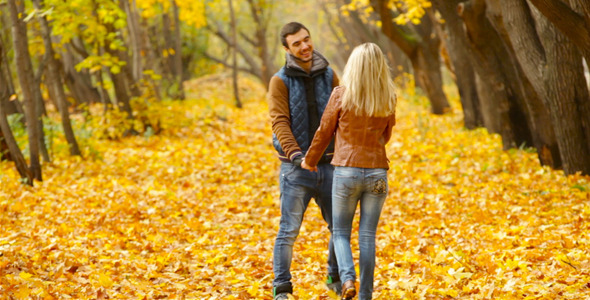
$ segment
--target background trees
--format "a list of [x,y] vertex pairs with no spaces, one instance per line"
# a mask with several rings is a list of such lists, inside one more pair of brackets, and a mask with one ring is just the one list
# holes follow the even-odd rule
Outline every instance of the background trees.
[[[362,0],[282,1],[260,0],[233,1],[233,18],[229,9],[232,1],[142,0],[8,0],[0,4],[0,108],[2,158],[14,160],[24,181],[33,185],[33,179],[42,180],[42,161],[51,161],[51,137],[45,136],[53,113],[60,119],[60,133],[67,142],[70,155],[85,156],[82,125],[92,117],[99,117],[105,128],[102,137],[115,138],[133,134],[152,134],[158,132],[158,115],[148,109],[151,102],[186,98],[183,83],[189,78],[233,67],[242,76],[252,76],[265,85],[284,62],[284,54],[277,33],[284,22],[300,20],[310,28],[317,49],[327,56],[336,70],[341,70],[352,48],[361,43],[371,41],[379,44],[387,54],[395,74],[410,73],[429,100],[434,114],[442,114],[451,109],[447,96],[443,90],[443,82],[455,84],[459,93],[465,128],[472,129],[483,126],[490,132],[501,134],[504,148],[534,147],[542,164],[563,169],[567,175],[579,172],[590,175],[590,101],[588,79],[584,77],[584,62],[590,58],[590,5],[583,0],[431,0]],[[25,125],[26,139],[20,138],[12,132],[16,124]]]
[[501,135],[505,149],[516,147],[535,147],[541,163],[556,168],[563,168],[566,174],[578,172],[590,174],[589,112],[588,79],[584,77],[584,61],[589,49],[586,34],[590,16],[586,1],[525,1],[470,0],[466,1],[436,1],[352,0],[345,7],[371,15],[380,21],[367,24],[378,28],[397,45],[412,63],[412,73],[431,101],[433,113],[442,113],[447,107],[440,82],[440,70],[442,66],[451,71],[459,92],[467,129],[483,125],[490,131]]

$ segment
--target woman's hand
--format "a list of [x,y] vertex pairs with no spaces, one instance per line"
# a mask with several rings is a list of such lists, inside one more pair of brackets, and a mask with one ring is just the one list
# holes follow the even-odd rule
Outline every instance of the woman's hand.
[[311,171],[316,172],[318,171],[317,166],[311,167],[305,162],[305,158],[304,158],[301,164],[301,167],[304,169]]

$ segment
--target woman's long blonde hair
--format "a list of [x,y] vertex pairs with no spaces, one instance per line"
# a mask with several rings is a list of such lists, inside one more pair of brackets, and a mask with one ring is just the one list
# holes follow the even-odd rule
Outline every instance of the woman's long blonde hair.
[[365,43],[356,47],[352,52],[344,69],[342,81],[342,85],[346,87],[341,99],[343,110],[353,111],[358,115],[381,117],[389,116],[395,112],[396,98],[393,81],[384,55],[379,47],[373,43]]

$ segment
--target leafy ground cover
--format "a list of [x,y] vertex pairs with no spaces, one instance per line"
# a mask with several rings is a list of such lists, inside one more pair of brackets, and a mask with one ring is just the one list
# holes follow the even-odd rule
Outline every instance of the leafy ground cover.
[[[263,88],[247,80],[241,83],[245,109],[233,109],[228,78],[210,77],[190,82],[190,101],[156,103],[162,127],[161,133],[121,139],[94,139],[84,159],[57,156],[53,162],[44,165],[44,179],[32,188],[19,184],[12,163],[0,162],[0,299],[271,299],[272,249],[279,221],[277,174],[279,164],[270,143],[270,128]],[[429,115],[426,101],[408,88],[399,93],[398,122],[388,149],[390,158],[389,193],[378,232],[375,299],[582,299],[590,297],[590,178],[568,175],[539,166],[535,154],[527,149],[502,151],[500,138],[483,130],[463,130],[459,110],[442,116]],[[315,205],[311,205],[295,247],[292,269],[297,299],[333,299],[323,285],[328,232]]]

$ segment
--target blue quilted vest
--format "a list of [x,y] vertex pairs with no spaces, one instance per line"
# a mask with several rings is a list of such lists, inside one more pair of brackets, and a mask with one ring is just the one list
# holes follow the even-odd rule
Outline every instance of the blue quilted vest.
[[[285,74],[285,67],[283,67],[274,75],[279,77],[283,81],[289,92],[289,103],[291,126],[292,132],[304,156],[308,149],[313,138],[309,133],[309,121],[304,82],[303,78],[296,76],[289,76]],[[315,92],[319,117],[321,117],[329,100],[332,91],[333,77],[333,70],[328,66],[325,72],[318,74],[313,78],[314,82]],[[334,141],[332,141],[322,156],[320,163],[330,163],[334,150]],[[285,154],[281,147],[277,137],[273,133],[273,145],[277,151],[281,160],[291,162]]]

